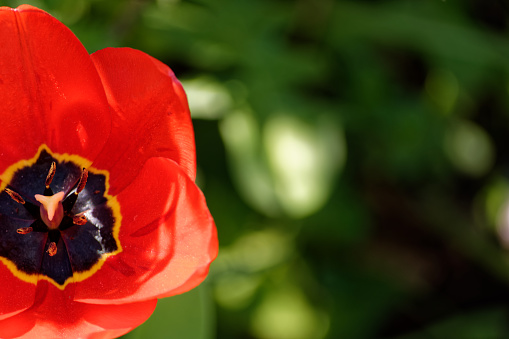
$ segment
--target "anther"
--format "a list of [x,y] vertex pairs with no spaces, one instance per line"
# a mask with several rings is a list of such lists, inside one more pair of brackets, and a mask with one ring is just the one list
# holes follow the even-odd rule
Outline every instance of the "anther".
[[56,163],[54,162],[52,162],[51,166],[47,175],[45,183],[45,187],[48,189],[54,177],[56,170]]
[[48,250],[46,251],[49,255],[50,256],[54,256],[57,252],[57,247],[55,242],[51,242],[48,247]]
[[33,229],[32,227],[25,227],[17,229],[17,233],[20,234],[24,234],[22,235],[30,233],[34,230]]
[[82,225],[86,224],[88,220],[84,214],[86,212],[81,212],[83,213],[76,214],[76,215],[72,217],[73,221],[73,224],[80,225]]
[[88,177],[88,173],[87,169],[83,168],[83,170],[81,174],[80,180],[77,186],[77,188],[75,192],[75,194],[79,194],[85,187]]
[[12,199],[18,203],[23,204],[25,204],[25,200],[17,193],[8,188],[6,188],[5,191]]

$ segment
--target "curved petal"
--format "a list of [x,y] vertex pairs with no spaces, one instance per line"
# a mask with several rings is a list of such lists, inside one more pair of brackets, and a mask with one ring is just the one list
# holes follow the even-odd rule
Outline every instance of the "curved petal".
[[117,197],[121,207],[122,221],[119,238],[123,251],[107,259],[102,268],[91,278],[76,284],[76,300],[95,303],[115,303],[130,302],[168,296],[187,291],[199,284],[206,276],[210,263],[217,256],[218,244],[215,225],[206,205],[203,194],[178,165],[171,160],[164,158],[150,158],[137,178],[122,192]]
[[194,134],[186,96],[182,86],[168,66],[140,51],[127,48],[107,48],[91,55],[102,80],[109,103],[114,112],[112,133],[104,150],[93,165],[110,171],[111,193],[115,195],[134,179],[147,159],[151,157],[167,157],[177,162],[194,181],[196,173]]
[[46,143],[54,152],[78,154],[91,160],[97,155],[106,141],[111,127],[111,119],[108,105],[102,84],[95,68],[86,50],[68,28],[45,12],[30,6],[24,5],[14,9],[0,7],[0,87],[0,97],[2,121],[0,125],[0,143],[2,147],[0,158],[0,173],[16,161],[33,157],[41,144]]
[[110,338],[127,332],[147,320],[155,308],[157,300],[150,300],[141,302],[117,305],[101,305],[82,303],[72,301],[72,297],[67,290],[62,291],[47,282],[40,282],[37,289],[37,300],[33,307],[10,318],[0,321],[0,337],[5,338],[19,337],[24,338]]
[[35,295],[36,285],[22,281],[11,272],[4,263],[0,263],[0,277],[2,277],[0,292],[0,320],[10,317],[30,307],[34,303]]

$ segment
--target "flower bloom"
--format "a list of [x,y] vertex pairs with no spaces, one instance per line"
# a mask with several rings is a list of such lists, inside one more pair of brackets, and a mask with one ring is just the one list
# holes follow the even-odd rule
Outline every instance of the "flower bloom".
[[124,48],[102,50],[89,55],[74,35],[62,24],[48,14],[34,7],[24,5],[14,9],[0,6],[0,282],[0,338],[108,338],[122,335],[145,321],[154,310],[157,299],[185,292],[198,285],[205,277],[218,249],[216,229],[201,192],[194,183],[196,167],[194,137],[186,96],[181,85],[167,66],[140,51]]

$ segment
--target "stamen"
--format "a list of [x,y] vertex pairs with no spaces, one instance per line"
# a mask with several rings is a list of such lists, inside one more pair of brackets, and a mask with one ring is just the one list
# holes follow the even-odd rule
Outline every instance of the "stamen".
[[15,201],[18,203],[23,204],[25,204],[25,202],[23,198],[17,193],[8,188],[5,188],[5,192]]
[[72,218],[73,220],[73,224],[79,225],[83,225],[87,223],[88,220],[84,214],[86,212],[82,212],[78,214],[77,214]]
[[25,227],[17,229],[17,233],[20,234],[24,234],[22,235],[30,233],[34,230],[33,229],[32,227]]
[[84,189],[88,178],[88,172],[84,167],[75,193],[78,194]]
[[57,254],[57,247],[55,242],[51,242],[49,245],[47,252],[49,255],[50,256],[55,256],[53,255]]
[[52,162],[51,166],[47,175],[45,183],[45,187],[48,189],[52,181],[56,171],[56,163],[54,162]]

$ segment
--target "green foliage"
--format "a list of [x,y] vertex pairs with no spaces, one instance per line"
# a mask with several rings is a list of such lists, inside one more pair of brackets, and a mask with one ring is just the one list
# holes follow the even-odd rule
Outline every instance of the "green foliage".
[[[187,90],[195,124],[199,172],[198,181],[205,194],[218,227],[221,249],[204,288],[161,301],[152,319],[125,338],[258,338],[262,339],[361,338],[509,338],[507,322],[509,300],[508,233],[509,105],[509,7],[501,0],[380,0],[376,1],[308,0],[36,0],[30,1],[67,23],[90,52],[109,46],[127,46],[143,50],[171,66]],[[19,2],[11,0],[5,4],[15,6]]]

